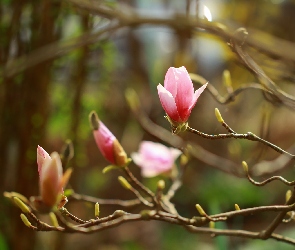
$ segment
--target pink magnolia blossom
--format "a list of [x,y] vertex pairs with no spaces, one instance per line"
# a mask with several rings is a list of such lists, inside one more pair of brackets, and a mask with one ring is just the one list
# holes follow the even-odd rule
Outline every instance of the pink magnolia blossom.
[[124,166],[127,162],[127,156],[124,150],[121,145],[116,138],[106,126],[100,121],[95,112],[90,113],[90,121],[93,128],[93,134],[97,145],[104,158],[113,164],[119,166]]
[[63,188],[67,183],[70,177],[71,173],[71,169],[68,169],[63,175],[62,163],[59,155],[57,152],[53,152],[50,156],[42,147],[38,146],[37,151],[37,160],[39,176],[39,186],[41,199],[36,199],[36,203],[39,207],[37,209],[42,207],[42,210],[49,210],[56,205],[61,202],[60,199],[63,192]]
[[47,152],[41,147],[38,144],[37,151],[37,158],[38,170],[39,176],[40,178],[41,169],[44,162],[45,161],[49,159],[51,159],[51,158]]
[[207,83],[195,91],[194,90],[193,84],[185,67],[183,66],[179,68],[170,67],[166,73],[164,83],[164,88],[160,83],[157,87],[159,97],[163,108],[168,116],[173,122],[180,123],[185,123],[188,119],[191,113],[192,108],[194,107],[199,97],[206,87]]
[[50,157],[50,158],[45,159],[41,168],[40,179],[40,193],[42,200],[46,205],[50,207],[54,206],[57,202],[58,196],[63,192],[62,179],[63,174],[62,165],[59,155],[57,152],[53,152]]
[[99,125],[97,130],[93,130],[93,132],[94,138],[98,147],[100,151],[104,157],[106,159],[110,162],[114,164],[115,164],[115,159],[113,151],[113,144],[116,139],[116,138],[104,124],[100,121],[99,120]]
[[180,150],[173,148],[169,148],[159,143],[148,141],[144,141],[140,144],[138,153],[132,153],[131,156],[136,165],[140,167],[142,172],[142,176],[147,177],[152,177],[162,173],[170,171],[174,165],[174,161],[180,156],[181,152]]

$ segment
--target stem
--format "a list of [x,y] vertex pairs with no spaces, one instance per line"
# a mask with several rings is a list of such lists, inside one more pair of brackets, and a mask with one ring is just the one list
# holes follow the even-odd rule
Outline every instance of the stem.
[[[292,154],[269,142],[265,140],[250,132],[249,132],[246,134],[242,134],[232,133],[226,134],[210,135],[199,131],[188,126],[187,129],[187,131],[198,135],[204,138],[209,139],[214,139],[212,140],[219,139],[233,138],[238,139],[245,139],[253,141],[257,141],[266,145],[281,154],[286,154],[290,156],[294,159],[295,157],[295,155]],[[230,127],[227,128],[231,129]]]

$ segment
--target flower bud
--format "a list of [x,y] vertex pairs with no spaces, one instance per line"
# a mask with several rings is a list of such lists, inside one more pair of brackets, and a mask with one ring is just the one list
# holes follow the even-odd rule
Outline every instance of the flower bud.
[[115,162],[117,166],[125,166],[127,164],[128,160],[127,155],[120,143],[119,143],[117,139],[113,141],[113,150],[114,154]]
[[292,192],[293,191],[289,190],[286,192],[286,202],[288,202],[288,201],[291,197],[292,196]]
[[198,204],[196,204],[196,208],[201,216],[206,216],[206,214],[202,207]]
[[116,138],[109,130],[99,119],[97,115],[94,111],[92,111],[89,117],[91,125],[93,129],[93,133],[96,143],[104,158],[113,164],[119,166],[124,166],[128,163],[128,159],[126,154],[124,150]]
[[162,106],[170,120],[179,124],[186,123],[191,113],[192,108],[194,107],[199,97],[206,87],[207,83],[195,91],[193,85],[192,81],[185,67],[176,68],[170,67],[166,73],[164,83],[164,87],[159,83],[157,87],[158,93]]
[[218,108],[215,108],[215,115],[218,121],[218,122],[223,123],[224,123],[224,121]]
[[209,223],[209,227],[210,229],[214,229],[215,227],[215,222],[214,221],[210,221]]
[[13,197],[13,200],[16,205],[21,209],[23,213],[30,213],[31,211],[29,207],[21,200],[17,197]]
[[66,163],[71,160],[74,156],[74,149],[73,144],[71,140],[66,140],[66,141],[62,149],[61,157],[62,161]]
[[242,161],[242,165],[245,173],[248,175],[248,164],[244,161]]
[[224,70],[223,73],[223,82],[226,87],[231,90],[232,90],[232,84],[231,75],[229,70]]
[[26,226],[30,228],[32,227],[30,226],[32,226],[30,222],[24,214],[22,214],[20,215],[21,219]]
[[53,226],[55,227],[59,227],[59,224],[55,214],[52,212],[50,212],[49,215],[51,221]]
[[165,181],[163,180],[159,180],[157,184],[158,191],[159,190],[164,190],[165,188]]
[[122,186],[123,187],[128,190],[132,189],[132,186],[130,184],[123,176],[119,176],[118,179],[118,180]]
[[98,218],[100,213],[99,203],[96,203],[95,206],[95,217]]
[[63,175],[62,165],[60,157],[58,153],[54,152],[49,156],[45,150],[38,145],[37,152],[37,159],[39,174],[40,193],[41,197],[35,197],[33,202],[34,206],[38,211],[43,212],[50,212],[52,208],[56,206],[60,209],[67,201],[66,197],[63,194],[63,188],[67,183],[72,173],[72,169],[70,167]]

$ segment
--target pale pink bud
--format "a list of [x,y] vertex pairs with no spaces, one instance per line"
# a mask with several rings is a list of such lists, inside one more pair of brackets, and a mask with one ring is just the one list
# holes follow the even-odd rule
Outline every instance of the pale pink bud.
[[51,159],[49,155],[43,148],[38,145],[37,150],[37,159],[38,169],[39,177],[40,177],[42,166],[46,160]]
[[178,158],[181,153],[181,151],[177,149],[173,148],[169,148],[159,143],[148,141],[144,141],[140,144],[138,153],[131,153],[131,157],[135,163],[137,165],[141,168],[142,176],[147,177],[152,177],[162,173],[170,171],[172,168],[176,159]]
[[93,134],[97,145],[104,158],[113,164],[118,166],[122,166],[126,164],[127,162],[127,156],[124,150],[121,145],[116,138],[104,124],[100,121],[95,112],[91,112],[90,117],[91,127],[92,125],[93,130]]
[[63,174],[62,165],[59,154],[57,152],[53,152],[50,157],[52,158],[47,158],[45,159],[42,166],[40,176],[40,193],[42,200],[45,205],[49,207],[53,207],[58,201],[59,195],[63,192],[62,181]]
[[38,146],[37,149],[37,160],[39,176],[39,181],[40,197],[33,197],[33,203],[36,209],[40,212],[50,212],[53,207],[56,206],[60,209],[66,202],[66,198],[63,194],[63,188],[67,183],[72,173],[72,169],[68,169],[63,175],[62,163],[59,155],[57,152],[53,152],[50,156],[42,147]]
[[185,123],[188,119],[191,113],[192,108],[194,107],[199,97],[206,87],[207,83],[195,91],[194,90],[193,84],[185,67],[183,66],[179,68],[170,67],[166,73],[164,83],[164,88],[160,83],[157,87],[159,96],[162,106],[166,113],[172,121],[179,123]]

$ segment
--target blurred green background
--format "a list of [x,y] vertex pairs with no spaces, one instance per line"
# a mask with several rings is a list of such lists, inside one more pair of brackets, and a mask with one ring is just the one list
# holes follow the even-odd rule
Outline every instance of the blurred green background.
[[[207,79],[222,95],[226,95],[226,88],[222,82],[222,72],[227,68],[232,74],[233,89],[257,81],[251,73],[245,69],[223,39],[199,29],[195,32],[180,28],[176,30],[165,26],[149,25],[125,27],[94,38],[88,43],[91,36],[111,23],[105,16],[97,14],[70,1],[48,0],[1,0],[0,5],[0,110],[0,190],[20,192],[26,196],[38,195],[38,179],[36,159],[36,149],[38,144],[48,152],[60,151],[66,138],[74,142],[75,156],[69,165],[75,169],[69,184],[78,193],[91,195],[102,198],[115,198],[130,199],[135,198],[117,183],[117,172],[112,172],[104,176],[101,171],[108,163],[103,159],[95,144],[88,122],[88,114],[93,109],[119,140],[128,154],[137,150],[140,140],[159,140],[145,132],[129,109],[124,96],[126,88],[136,89],[144,109],[151,120],[169,130],[169,125],[163,117],[164,113],[158,98],[156,87],[158,83],[163,83],[165,73],[170,66],[178,67],[183,65],[192,73],[196,73]],[[8,200],[0,196],[0,249],[111,249],[220,249],[293,249],[284,243],[225,237],[212,238],[204,235],[193,235],[178,226],[155,222],[137,222],[89,235],[34,232],[25,227],[19,217],[20,211]],[[272,37],[295,42],[295,1],[291,0],[218,0],[197,1],[137,0],[111,1],[90,1],[93,5],[117,8],[124,12],[132,14],[132,10],[142,15],[157,18],[178,18],[172,15],[185,15],[195,18],[205,18],[227,25],[232,29],[241,27],[262,31],[271,35],[256,37],[272,46]],[[181,215],[191,217],[197,214],[194,207],[199,202],[209,214],[233,210],[236,202],[241,208],[284,203],[287,187],[279,183],[273,183],[261,188],[253,186],[247,181],[222,172],[196,159],[192,159],[184,176],[184,186],[177,192],[173,201]],[[228,105],[221,105],[205,90],[193,111],[189,121],[191,127],[210,134],[225,132],[214,116],[214,108],[218,107],[227,123],[236,131],[242,133],[250,131],[259,135],[285,149],[292,145],[295,137],[293,110],[267,101],[260,90],[246,90]],[[231,139],[219,141],[206,140],[197,136],[184,133],[182,137],[199,145],[208,151],[239,164],[244,159],[250,166],[264,160],[274,160],[279,154],[253,142]],[[294,62],[269,56],[249,47],[249,53],[266,72],[282,89],[291,94],[295,93],[293,84],[295,80]],[[258,231],[265,228],[274,216],[271,212],[257,216],[239,217],[226,223],[216,223],[219,228],[238,228]],[[66,206],[72,213],[86,220],[93,217],[93,208],[81,203],[71,203]],[[294,236],[295,229],[292,222],[279,227],[278,231],[285,235]],[[295,178],[293,164],[279,174],[291,180]],[[102,215],[110,215],[117,207],[101,206]],[[152,190],[156,189],[156,179],[143,180]],[[139,169],[131,164],[131,170],[141,180]]]

